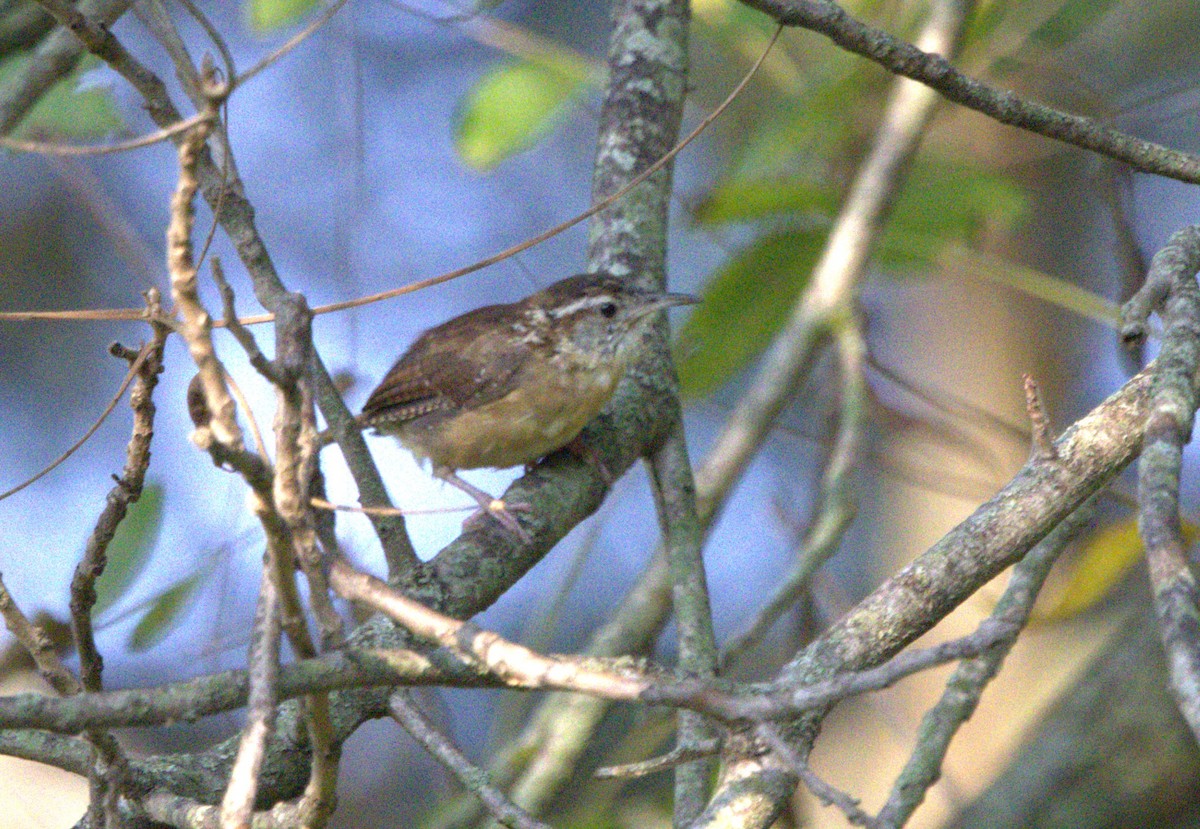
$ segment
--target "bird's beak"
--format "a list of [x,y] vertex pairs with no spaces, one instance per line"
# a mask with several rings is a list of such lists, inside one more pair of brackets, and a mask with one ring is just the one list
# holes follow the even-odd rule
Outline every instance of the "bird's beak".
[[648,298],[644,309],[646,313],[651,313],[668,307],[684,305],[696,304],[700,302],[700,298],[693,295],[681,293],[661,293]]

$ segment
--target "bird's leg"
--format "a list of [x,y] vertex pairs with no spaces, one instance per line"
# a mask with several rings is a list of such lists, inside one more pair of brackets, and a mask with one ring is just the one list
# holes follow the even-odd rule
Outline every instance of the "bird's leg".
[[464,480],[448,467],[435,465],[433,471],[434,476],[448,483],[469,495],[478,503],[480,510],[475,513],[464,521],[464,526],[475,523],[484,515],[489,515],[514,534],[523,542],[530,543],[531,539],[512,514],[512,511],[529,511],[529,505],[519,503],[507,504],[504,500],[495,498],[488,493]]

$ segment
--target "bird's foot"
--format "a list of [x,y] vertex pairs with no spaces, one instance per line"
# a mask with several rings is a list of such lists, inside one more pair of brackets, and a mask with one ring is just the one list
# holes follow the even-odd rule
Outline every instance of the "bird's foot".
[[523,542],[527,544],[532,540],[528,533],[521,526],[512,512],[531,512],[531,505],[524,503],[509,503],[501,499],[492,499],[486,504],[481,503],[481,507],[463,522],[463,530],[477,529],[483,521],[492,518],[515,535]]
[[530,511],[531,507],[523,503],[507,503],[502,499],[495,498],[488,493],[464,480],[447,467],[434,467],[435,476],[449,483],[472,497],[480,507],[478,511],[467,518],[463,523],[464,530],[477,527],[479,522],[490,516],[511,532],[524,543],[529,544],[532,538],[520,525],[511,512]]

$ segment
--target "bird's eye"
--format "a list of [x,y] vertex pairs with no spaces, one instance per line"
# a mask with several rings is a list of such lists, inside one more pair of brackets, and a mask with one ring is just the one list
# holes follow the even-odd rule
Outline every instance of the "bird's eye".
[[611,302],[606,302],[600,306],[600,312],[604,318],[612,319],[616,314],[618,309],[616,303],[609,301]]

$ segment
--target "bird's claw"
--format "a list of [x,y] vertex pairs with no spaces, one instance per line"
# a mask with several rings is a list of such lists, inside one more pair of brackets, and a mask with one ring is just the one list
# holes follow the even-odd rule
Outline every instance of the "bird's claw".
[[524,543],[531,543],[531,537],[520,525],[512,512],[531,512],[531,505],[524,503],[508,503],[502,499],[492,499],[487,505],[480,508],[463,522],[464,529],[472,529],[478,527],[481,521],[491,517],[515,535]]

